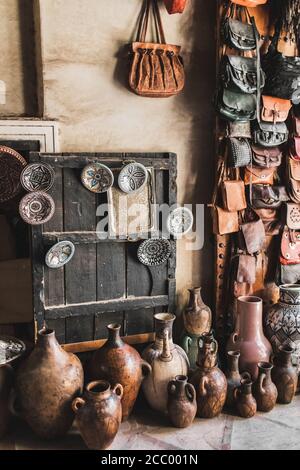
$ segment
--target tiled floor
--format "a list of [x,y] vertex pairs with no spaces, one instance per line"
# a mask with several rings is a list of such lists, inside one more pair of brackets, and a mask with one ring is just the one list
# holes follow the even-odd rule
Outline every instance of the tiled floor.
[[[291,405],[278,405],[269,413],[259,413],[254,417],[248,420],[224,413],[220,417],[210,420],[196,419],[191,427],[179,430],[170,426],[167,418],[156,414],[140,404],[134,414],[128,422],[122,423],[120,430],[111,448],[115,450],[151,450],[155,449],[162,450],[207,450],[270,449],[300,449],[300,396],[297,396]],[[0,450],[9,449],[23,450],[28,449],[86,449],[75,426],[64,439],[54,442],[41,441],[34,436],[22,422],[13,422],[11,433],[0,444]]]

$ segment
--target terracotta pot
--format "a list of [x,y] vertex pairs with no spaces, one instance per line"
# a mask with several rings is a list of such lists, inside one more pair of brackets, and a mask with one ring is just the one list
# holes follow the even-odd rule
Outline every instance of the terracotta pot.
[[185,310],[183,314],[183,319],[186,332],[190,335],[202,335],[210,332],[212,324],[212,314],[211,310],[203,301],[201,295],[201,290],[200,286],[195,288],[189,289],[190,294],[190,298],[188,306]]
[[111,445],[119,429],[122,419],[122,410],[121,399],[123,395],[123,388],[121,384],[116,384],[112,389],[109,383],[105,381],[94,381],[87,385],[84,393],[83,398],[79,397],[73,400],[72,407],[76,415],[76,420],[82,437],[89,449],[98,450],[105,450]]
[[89,367],[90,379],[95,380],[103,379],[114,385],[119,383],[123,386],[124,392],[122,399],[122,408],[123,420],[127,419],[132,411],[134,405],[142,382],[147,374],[151,373],[151,368],[148,363],[141,359],[140,355],[134,348],[127,344],[121,339],[120,334],[121,325],[117,324],[111,324],[107,326],[108,332],[108,339],[104,345],[94,353]]
[[154,315],[156,336],[155,342],[146,348],[141,356],[152,366],[152,372],[147,376],[142,385],[145,397],[150,405],[153,409],[162,412],[167,412],[168,390],[168,383],[178,375],[188,375],[189,361],[185,353],[180,346],[173,343],[172,334],[173,323],[176,317],[169,313],[161,313]]
[[239,369],[239,365],[240,351],[227,351],[227,369],[225,374],[227,381],[227,389],[226,404],[229,408],[235,406],[235,390],[241,386],[241,382],[242,378],[246,378],[251,379],[250,374],[246,372],[241,376]]
[[212,418],[219,415],[221,412],[225,403],[227,390],[227,383],[226,378],[222,371],[216,366],[218,346],[216,340],[210,341],[211,337],[208,335],[203,337],[204,341],[199,340],[199,353],[196,371],[192,374],[191,382],[194,386],[196,390],[197,406],[197,416],[205,418]]
[[10,421],[10,413],[9,408],[10,396],[13,384],[13,370],[11,366],[7,365],[0,366],[0,438],[4,437],[9,427]]
[[234,393],[236,405],[237,410],[240,416],[244,418],[249,418],[253,417],[256,413],[257,409],[257,404],[255,399],[252,394],[252,388],[253,382],[249,379],[241,379],[241,383],[239,388],[236,388]]
[[293,399],[295,395],[297,387],[298,377],[296,367],[293,366],[292,362],[292,358],[293,348],[286,346],[281,346],[278,355],[274,359],[274,366],[271,372],[272,380],[276,387],[278,392],[278,396],[277,401],[280,403],[286,404],[290,403]]
[[171,422],[175,427],[182,428],[189,427],[187,426],[191,425],[196,415],[197,410],[196,393],[194,388],[192,384],[188,383],[188,376],[176,376],[174,380],[170,381],[168,385],[168,414]]
[[82,393],[83,383],[83,371],[81,363],[77,356],[63,350],[57,341],[53,330],[44,329],[39,332],[36,346],[24,363],[19,367],[16,376],[16,388],[17,400],[22,416],[37,435],[49,439],[64,435],[72,425],[74,417],[71,405],[74,398]]
[[261,362],[258,364],[259,374],[257,380],[254,384],[253,389],[253,393],[255,398],[257,402],[257,409],[260,411],[267,412],[271,411],[274,407],[276,403],[278,393],[275,385],[272,381],[271,376],[271,371],[273,367],[272,363],[265,362]]
[[265,332],[272,345],[274,353],[277,354],[280,350],[280,346],[289,346],[293,348],[292,360],[294,365],[298,365],[300,358],[300,331],[298,327],[300,323],[300,284],[287,284],[279,286],[280,295],[279,302],[276,304],[270,307],[265,317]]
[[231,335],[227,344],[227,351],[240,350],[240,372],[249,372],[254,380],[257,378],[258,374],[257,362],[268,362],[273,349],[263,333],[262,324],[262,299],[255,296],[242,296],[237,299],[237,316],[235,330],[233,334]]
[[169,14],[183,13],[186,6],[187,0],[164,0],[164,3]]

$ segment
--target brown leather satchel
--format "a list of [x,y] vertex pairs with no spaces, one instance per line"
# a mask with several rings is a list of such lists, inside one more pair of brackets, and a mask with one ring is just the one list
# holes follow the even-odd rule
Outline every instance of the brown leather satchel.
[[282,228],[282,225],[280,213],[280,209],[267,209],[264,208],[260,209],[255,209],[256,214],[259,216],[263,223],[265,230],[266,235],[274,236],[279,234]]
[[294,230],[300,230],[300,204],[288,202],[285,206],[286,212],[286,224],[289,229]]
[[245,185],[254,184],[267,184],[272,185],[274,182],[274,176],[276,169],[275,167],[265,168],[254,167],[247,166],[245,170],[244,177],[244,179]]
[[253,256],[245,254],[239,254],[237,257],[237,263],[236,278],[236,282],[241,283],[254,284],[256,279],[256,258]]
[[283,122],[287,120],[292,105],[290,100],[283,99],[275,97],[263,95],[262,98],[262,109],[261,118],[263,121],[276,123],[279,122]]
[[245,211],[242,224],[240,225],[240,229],[238,240],[239,249],[245,251],[249,254],[253,254],[257,253],[262,250],[265,240],[265,231],[264,226],[262,221],[256,213],[252,209],[248,209],[250,210]]
[[[137,39],[131,46],[133,59],[132,61],[129,79],[130,88],[138,95],[146,97],[161,98],[176,95],[183,90],[185,81],[184,67],[182,59],[180,55],[180,46],[172,45],[166,43],[164,32],[157,0],[146,0],[142,14],[138,30]],[[158,38],[156,43],[145,42],[148,27],[151,5],[152,9]]]
[[290,142],[290,157],[296,160],[300,160],[300,137],[293,137]]
[[281,244],[281,264],[300,264],[300,232],[295,231],[290,229],[286,226],[283,231],[282,235]]
[[245,193],[245,186],[243,180],[227,180],[222,182],[221,190],[222,192],[223,205],[225,210],[232,212],[239,211],[245,209],[247,205]]
[[251,144],[253,164],[260,167],[267,167],[267,168],[280,166],[282,159],[282,153],[279,147],[263,147]]

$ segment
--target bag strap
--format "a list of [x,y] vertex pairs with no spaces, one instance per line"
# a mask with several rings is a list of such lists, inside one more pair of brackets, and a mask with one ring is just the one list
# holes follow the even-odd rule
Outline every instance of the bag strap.
[[141,12],[139,24],[137,33],[136,42],[145,42],[146,35],[148,27],[150,8],[150,0],[145,0],[143,6],[142,12]]
[[163,26],[160,12],[157,0],[145,0],[145,1],[141,15],[137,35],[136,42],[146,42],[146,38],[148,29],[150,14],[150,9],[152,5],[152,11],[154,19],[157,36],[158,43],[166,44],[166,40]]
[[157,0],[152,0],[153,4],[153,11],[156,23],[158,26],[159,33],[160,37],[160,43],[165,44],[166,44],[166,40],[163,26],[160,12]]

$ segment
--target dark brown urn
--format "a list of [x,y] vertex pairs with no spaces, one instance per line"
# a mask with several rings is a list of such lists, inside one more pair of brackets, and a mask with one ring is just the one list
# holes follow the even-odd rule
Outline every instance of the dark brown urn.
[[227,381],[227,387],[226,406],[233,407],[235,403],[235,399],[234,395],[235,389],[240,387],[242,378],[239,371],[239,365],[240,351],[227,351],[227,369],[225,374]]
[[253,417],[256,413],[257,409],[257,404],[255,399],[252,393],[252,386],[253,384],[250,378],[246,379],[242,379],[241,382],[240,387],[235,389],[234,396],[235,396],[236,408],[240,416],[244,418],[249,418]]
[[183,428],[190,426],[191,425],[196,415],[197,409],[196,394],[194,386],[188,382],[188,377],[183,375],[179,375],[174,378],[176,379],[169,382],[168,387],[168,403],[167,405],[169,418],[174,427]]
[[53,330],[43,329],[38,334],[36,346],[27,359],[19,366],[16,376],[16,392],[18,407],[22,416],[37,435],[49,439],[61,436],[67,433],[74,420],[74,413],[72,409],[72,402],[74,398],[82,393],[84,377],[81,363],[77,356],[63,350],[57,341]]
[[278,355],[274,359],[274,366],[271,372],[272,381],[275,385],[277,389],[278,393],[277,402],[284,404],[289,404],[293,399],[295,395],[297,386],[298,376],[296,367],[292,363],[292,356],[294,352],[293,348],[289,346],[280,346]]
[[138,352],[132,347],[124,342],[120,336],[120,331],[121,325],[117,324],[111,324],[107,326],[108,332],[108,339],[104,345],[95,352],[89,365],[89,374],[91,380],[105,380],[114,385],[119,383],[123,386],[124,392],[122,399],[123,420],[128,418],[132,410],[139,392],[140,387],[143,380],[151,371],[151,366],[141,358]]
[[276,403],[278,393],[275,385],[272,381],[271,376],[271,371],[273,367],[272,363],[266,362],[259,362],[258,365],[258,371],[259,369],[258,377],[253,387],[253,394],[256,400],[257,404],[257,409],[263,412],[267,412],[271,411],[274,407]]
[[8,429],[10,421],[10,414],[9,407],[10,395],[13,383],[13,368],[9,365],[4,365],[0,367],[0,439],[4,436]]
[[123,386],[117,383],[112,389],[108,382],[101,380],[89,383],[86,387],[83,397],[75,398],[72,404],[72,407],[76,415],[76,421],[82,437],[89,449],[96,450],[105,450],[111,445],[119,429],[122,419],[122,410],[121,399],[123,395]]

